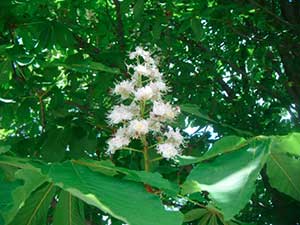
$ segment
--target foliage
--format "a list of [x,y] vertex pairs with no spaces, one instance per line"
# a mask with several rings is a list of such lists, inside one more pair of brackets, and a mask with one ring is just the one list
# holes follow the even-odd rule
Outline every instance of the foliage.
[[[0,225],[86,224],[175,225],[206,225],[227,224],[231,225],[262,224],[286,225],[299,223],[300,191],[299,173],[300,169],[300,60],[300,2],[295,0],[259,0],[235,1],[214,0],[192,1],[178,0],[174,1],[114,0],[77,0],[53,1],[1,0],[0,6]],[[184,130],[185,146],[182,155],[174,160],[160,159],[155,151],[149,151],[149,168],[144,172],[145,158],[138,152],[118,151],[113,155],[106,154],[106,142],[115,131],[106,123],[106,116],[117,100],[110,94],[115,81],[127,79],[128,52],[140,45],[151,51],[159,62],[159,66],[172,90],[165,99],[180,106],[182,114],[171,124]],[[140,145],[137,141],[133,146],[139,150]],[[159,141],[153,137],[152,142]]]

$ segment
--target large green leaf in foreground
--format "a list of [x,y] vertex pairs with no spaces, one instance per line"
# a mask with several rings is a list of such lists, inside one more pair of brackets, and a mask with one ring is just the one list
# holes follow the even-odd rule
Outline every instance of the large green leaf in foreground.
[[159,189],[170,195],[176,196],[179,191],[179,187],[177,184],[173,183],[168,180],[163,178],[162,175],[156,172],[155,173],[143,171],[140,171],[132,170],[120,167],[117,167],[109,161],[82,160],[73,160],[74,163],[82,165],[87,166],[92,170],[95,171],[111,176],[115,175],[119,173],[126,175],[123,179],[139,182],[150,185]]
[[11,225],[39,225],[46,224],[48,212],[51,202],[53,199],[56,189],[56,187],[52,184],[47,183],[49,184],[45,185],[44,185],[33,193],[31,195],[25,202],[23,206],[18,212],[16,216],[15,216],[10,224]]
[[300,156],[300,133],[298,133],[294,132],[284,136],[275,136],[272,141],[271,149],[272,149],[271,151],[275,153],[286,152],[293,155]]
[[267,172],[271,186],[288,195],[300,201],[300,160],[289,156],[283,153],[272,153],[269,158],[267,162]]
[[62,191],[60,194],[58,203],[53,216],[53,225],[63,225],[61,224],[68,225],[85,225],[85,222],[83,205],[82,201],[73,196],[72,195],[72,194],[65,191]]
[[49,167],[44,165],[44,171],[55,185],[56,185],[87,203],[95,206],[117,218],[131,225],[151,225],[159,223],[166,225],[181,225],[183,218],[180,212],[176,212],[166,211],[157,196],[147,193],[142,185],[137,183],[116,178],[104,175],[97,172],[93,171],[86,167],[69,162],[61,164],[53,164]]
[[194,185],[192,193],[197,190],[200,191],[208,191],[212,200],[214,201],[215,205],[221,209],[224,216],[225,220],[229,220],[241,210],[248,202],[255,189],[255,181],[261,169],[265,162],[268,155],[268,148],[269,142],[266,141],[254,143],[240,150],[228,153],[218,157],[218,158],[211,162],[205,163],[201,163],[196,167],[192,171],[188,177],[185,186]]
[[38,187],[46,181],[45,177],[41,176],[37,171],[25,169],[19,169],[14,174],[14,178],[17,181],[9,182],[1,181],[0,186],[1,194],[0,203],[0,212],[6,224],[10,223],[26,200],[27,200],[31,193]]
[[179,165],[187,165],[204,161],[215,157],[221,154],[223,154],[238,150],[245,146],[247,142],[244,138],[236,136],[226,136],[215,142],[212,146],[203,156],[199,157],[185,156],[181,156],[177,157],[177,158]]

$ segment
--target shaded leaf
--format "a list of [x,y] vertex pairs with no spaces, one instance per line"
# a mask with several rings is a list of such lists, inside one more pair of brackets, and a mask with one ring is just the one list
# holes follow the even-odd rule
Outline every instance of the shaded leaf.
[[8,152],[10,150],[10,146],[8,145],[0,145],[0,154],[2,154]]
[[1,62],[0,63],[0,84],[7,83],[12,77],[12,70],[13,72],[12,64],[11,60],[7,59]]
[[205,214],[209,213],[207,209],[203,208],[195,208],[197,209],[193,209],[184,214],[184,222],[188,222],[193,221],[199,219],[205,215]]
[[[6,224],[10,223],[12,219],[13,219],[20,209],[20,208],[34,190],[46,181],[45,177],[33,170],[22,169],[15,172],[15,177],[16,181],[12,183],[2,183],[3,187],[0,189],[10,193],[2,197],[6,197],[1,199],[0,210],[3,217],[6,222]],[[19,182],[18,186],[12,185],[20,180],[22,180],[25,182]],[[4,199],[7,197],[11,200],[8,201]],[[5,200],[7,203],[3,204]]]
[[58,203],[55,210],[53,217],[53,225],[83,225],[87,224],[85,222],[83,204],[80,200],[73,196],[69,193],[63,190],[60,194]]
[[143,14],[144,8],[144,0],[137,0],[134,6],[133,13],[134,11],[134,18],[137,20],[139,20],[142,14]]
[[24,225],[38,225],[45,224],[47,220],[47,216],[51,201],[53,200],[53,197],[55,193],[56,188],[51,184],[47,184],[37,190],[33,193],[31,195],[26,201],[23,206],[19,211],[10,224],[11,225],[21,224]]
[[203,25],[202,25],[200,20],[198,19],[193,18],[191,21],[191,27],[195,36],[195,39],[198,40],[202,40],[203,37],[205,33],[203,33],[202,28]]

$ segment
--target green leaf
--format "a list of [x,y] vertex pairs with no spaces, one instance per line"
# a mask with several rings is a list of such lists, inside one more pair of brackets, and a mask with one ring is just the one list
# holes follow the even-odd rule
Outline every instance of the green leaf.
[[202,25],[200,20],[198,19],[193,18],[191,21],[191,27],[194,33],[195,37],[195,39],[200,41],[201,40],[202,40],[204,35],[206,34],[204,32],[203,34],[202,27],[204,25]]
[[215,123],[217,122],[213,120],[208,116],[200,112],[199,107],[197,105],[193,104],[184,104],[180,106],[181,111],[194,115],[203,119],[211,122]]
[[189,222],[199,219],[205,215],[205,214],[209,213],[207,209],[203,208],[195,208],[197,209],[193,209],[184,214],[184,222]]
[[53,164],[48,167],[44,166],[44,171],[52,181],[56,185],[87,203],[92,205],[131,225],[152,225],[160,221],[161,224],[168,225],[180,225],[182,222],[182,216],[180,212],[166,211],[157,196],[152,195],[146,192],[144,186],[137,183],[107,176],[101,174],[93,171],[86,167],[74,164],[70,162],[66,162],[62,164]]
[[120,72],[121,71],[117,68],[112,68],[105,65],[99,62],[95,62],[91,61],[92,62],[89,62],[87,66],[89,69],[94,70],[106,72],[110,73],[119,74]]
[[24,225],[38,225],[45,224],[47,220],[47,216],[51,201],[53,200],[53,197],[55,193],[56,189],[53,185],[54,184],[47,184],[37,190],[33,193],[31,195],[27,200],[19,211],[17,215],[15,216],[10,224],[11,225],[21,224]]
[[43,144],[42,147],[41,153],[45,161],[60,161],[64,158],[67,145],[65,141],[64,134],[64,130],[62,129],[53,129],[47,134],[47,138]]
[[3,214],[7,213],[6,212],[12,204],[14,200],[11,192],[17,188],[22,185],[21,181],[17,180],[16,181],[12,181],[8,180],[6,176],[7,176],[3,169],[3,166],[1,166],[0,169],[0,213],[0,223],[1,225],[5,224],[5,219]]
[[24,182],[23,184],[21,183],[13,188],[10,188],[11,184],[6,183],[7,187],[2,187],[1,190],[7,190],[12,197],[12,198],[4,204],[2,201],[5,200],[1,198],[0,203],[0,210],[3,217],[6,222],[8,225],[18,212],[20,208],[34,190],[46,181],[45,177],[43,176],[39,173],[33,170],[23,169],[17,171],[15,175],[15,179],[23,180]]
[[134,6],[134,7],[133,11],[135,20],[139,20],[142,14],[143,14],[144,8],[144,0],[137,0]]
[[197,163],[201,161],[200,157],[196,157],[192,156],[180,155],[182,156],[177,156],[175,160],[180,166],[190,165],[191,164]]
[[265,141],[255,142],[239,150],[219,156],[214,161],[206,163],[201,163],[193,169],[188,177],[186,182],[193,184],[193,188],[189,188],[193,191],[197,190],[200,191],[208,191],[212,200],[214,201],[215,205],[221,209],[224,215],[225,220],[229,220],[241,210],[247,204],[251,197],[251,196],[255,189],[255,181],[268,156],[269,139]]
[[97,143],[96,139],[91,139],[87,136],[85,136],[81,138],[75,138],[73,137],[70,143],[70,150],[69,154],[71,158],[79,158],[85,155],[86,154],[85,151],[90,152],[88,153],[93,153],[96,151]]
[[0,63],[0,84],[7,83],[12,77],[12,73],[13,69],[12,68],[12,64],[11,60],[7,59],[1,62]]
[[299,201],[300,201],[300,178],[299,174],[300,168],[300,160],[295,158],[290,157],[283,153],[271,153],[269,158],[267,162],[267,173],[271,186],[288,195]]
[[175,195],[179,192],[179,187],[175,183],[171,183],[171,182],[163,178],[161,174],[157,173],[153,173],[144,171],[142,171],[124,170],[124,172],[128,174],[125,178],[125,179],[132,180],[138,182],[142,182],[148,184],[152,186],[160,189],[166,192],[167,194],[176,196]]
[[207,152],[205,154],[202,158],[202,160],[206,160],[219,155],[237,150],[244,146],[245,146],[246,141],[244,138],[236,136],[226,136],[215,142],[210,150]]
[[103,64],[99,62],[87,61],[83,61],[85,62],[71,63],[73,64],[67,63],[53,63],[45,65],[43,66],[48,67],[53,67],[61,66],[67,69],[73,70],[77,72],[84,73],[88,72],[86,71],[88,70],[92,70],[105,72],[115,74],[119,74],[120,72],[121,71],[117,68],[112,68]]
[[42,49],[42,50],[47,48],[51,48],[53,44],[54,38],[54,29],[52,24],[47,22],[46,21],[43,25],[43,29],[41,31],[38,39],[39,39],[37,48]]
[[92,169],[107,175],[114,175],[118,172],[126,175],[124,179],[145,183],[164,191],[168,194],[171,195],[175,195],[179,192],[179,188],[177,184],[171,182],[166,179],[163,178],[161,174],[154,172],[156,173],[154,173],[143,171],[130,170],[125,168],[120,167],[116,167],[111,163],[107,161],[84,160],[78,160],[73,162],[88,166]]
[[184,112],[191,114],[209,122],[215,124],[217,124],[223,127],[228,128],[234,131],[238,134],[249,136],[253,136],[253,134],[251,132],[242,130],[234,127],[230,125],[225,123],[221,123],[211,118],[207,115],[203,113],[200,111],[198,106],[194,104],[184,104],[180,106],[180,109]]
[[61,46],[65,48],[68,47],[74,47],[76,41],[75,40],[72,33],[64,24],[56,22],[53,27],[53,30],[55,38],[56,43],[57,43]]
[[243,147],[247,143],[245,139],[241,137],[235,136],[228,136],[222,138],[214,143],[210,150],[207,151],[204,155],[200,157],[184,156],[179,156],[177,159],[180,165],[187,165],[195,163],[204,161],[215,157],[221,154],[222,154],[230,152],[235,151]]
[[161,22],[162,21],[158,21],[154,24],[152,32],[153,36],[154,39],[158,40],[160,37],[162,29]]
[[1,143],[0,148],[0,154],[1,154],[5,153],[9,151],[11,147],[8,145],[2,145]]
[[285,152],[295,155],[300,156],[300,133],[291,133],[291,134],[284,136],[275,136],[272,140],[271,151],[276,153]]
[[85,225],[84,210],[82,201],[73,196],[69,193],[63,190],[60,194],[58,203],[53,216],[53,225]]
[[33,56],[27,55],[29,56],[25,55],[21,55],[23,56],[19,56],[16,60],[16,63],[21,66],[26,66],[32,64],[32,63],[35,59],[35,57]]

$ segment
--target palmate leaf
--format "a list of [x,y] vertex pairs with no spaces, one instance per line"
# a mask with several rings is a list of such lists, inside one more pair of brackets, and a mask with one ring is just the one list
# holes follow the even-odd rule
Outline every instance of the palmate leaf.
[[47,220],[47,216],[51,201],[52,201],[56,190],[56,188],[53,184],[49,183],[44,185],[31,194],[31,195],[25,202],[23,206],[18,212],[16,216],[15,216],[10,224],[11,225],[21,224],[24,225],[38,225],[45,224]]
[[220,221],[220,224],[225,224],[225,222],[223,220],[222,216],[217,210],[212,207],[208,206],[207,208],[199,208],[193,209],[188,212],[184,215],[184,222],[190,222],[195,220],[199,220],[199,225],[201,224],[206,225],[218,225]]
[[[9,224],[18,212],[23,203],[27,200],[31,193],[38,187],[46,181],[45,177],[40,175],[39,173],[33,170],[25,169],[21,169],[16,171],[14,177],[15,181],[11,182],[1,182],[1,193],[5,193],[0,200],[0,211],[5,222],[5,224]],[[2,192],[3,189],[6,192]]]
[[124,174],[126,175],[124,179],[145,183],[157,188],[165,192],[170,195],[176,195],[179,191],[179,187],[177,184],[173,183],[168,180],[163,178],[161,174],[157,173],[152,173],[144,171],[129,170],[129,169],[114,166],[111,162],[107,161],[84,160],[74,160],[73,163],[84,165],[90,167],[92,170],[100,172],[107,175],[107,174],[112,176],[117,174],[118,173]]
[[166,211],[157,196],[147,193],[142,185],[137,183],[103,175],[97,172],[92,171],[87,167],[75,164],[71,162],[66,162],[62,164],[53,164],[49,166],[41,166],[44,172],[54,184],[60,187],[64,190],[68,192],[87,203],[94,206],[131,225],[152,225],[160,221],[161,224],[168,225],[180,225],[182,222],[182,216],[180,212],[176,212]]
[[300,160],[295,158],[291,157],[284,153],[276,153],[272,152],[267,162],[267,173],[271,186],[288,195],[299,201],[300,201],[300,174],[299,176],[300,168]]
[[10,181],[6,180],[6,176],[5,172],[1,169],[0,170],[0,212],[0,225],[4,225],[5,223],[5,219],[3,214],[11,205],[11,204],[13,201],[12,193],[11,192],[21,185],[22,185],[21,181],[18,180],[14,181]]
[[202,163],[198,164],[191,172],[186,181],[184,186],[187,191],[185,192],[205,191],[209,192],[211,198],[217,207],[221,208],[225,220],[229,220],[241,210],[247,204],[251,197],[251,196],[255,189],[255,181],[267,158],[269,150],[269,142],[267,139],[266,141],[254,142],[240,150],[219,156],[213,162]]
[[184,214],[184,222],[189,222],[200,219],[202,217],[208,213],[209,213],[207,209],[203,208],[195,208],[197,209],[193,209]]
[[63,190],[60,194],[58,203],[53,216],[53,225],[85,225],[83,202],[77,198],[73,196],[72,195],[71,193],[64,191]]

